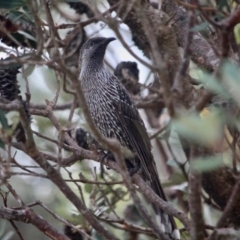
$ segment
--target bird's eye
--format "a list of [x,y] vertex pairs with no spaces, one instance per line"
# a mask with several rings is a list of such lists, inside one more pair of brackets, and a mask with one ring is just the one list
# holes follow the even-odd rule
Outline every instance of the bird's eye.
[[90,42],[90,45],[91,47],[94,46],[94,42]]

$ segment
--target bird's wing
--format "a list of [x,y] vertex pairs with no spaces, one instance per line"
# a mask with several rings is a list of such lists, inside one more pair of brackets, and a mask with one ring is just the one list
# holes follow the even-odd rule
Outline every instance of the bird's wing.
[[115,113],[117,118],[120,123],[125,136],[127,137],[130,145],[137,154],[140,160],[143,173],[148,180],[152,180],[152,175],[150,170],[155,163],[153,161],[153,157],[152,157],[150,141],[145,127],[143,122],[139,115],[138,111],[131,101],[128,95],[122,87],[119,87],[118,91],[120,99],[112,103],[115,109]]
[[[142,120],[136,108],[132,103],[128,95],[123,88],[119,88],[118,92],[121,96],[119,101],[113,103],[115,110],[115,114],[118,120],[121,125],[125,135],[128,139],[129,143],[133,149],[137,154],[140,160],[142,172],[143,179],[150,181],[151,188],[153,189],[156,194],[164,200],[167,201],[166,197],[162,188],[158,175],[156,167],[151,151],[151,146],[149,138],[146,129]],[[166,232],[170,235],[174,234],[176,227],[175,222],[172,216],[166,214],[164,211],[154,204],[153,203],[153,207],[158,217],[159,222],[164,226],[166,227]],[[179,239],[178,235],[177,237],[173,239]]]

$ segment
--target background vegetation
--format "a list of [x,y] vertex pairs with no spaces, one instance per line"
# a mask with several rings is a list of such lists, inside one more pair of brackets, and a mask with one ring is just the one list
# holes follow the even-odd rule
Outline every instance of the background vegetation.
[[[240,239],[238,228],[240,224],[239,137],[240,73],[239,64],[240,58],[239,35],[240,10],[238,1],[170,0],[157,1],[137,0],[80,1],[74,0],[58,1],[50,0],[0,0],[0,97],[0,240],[13,239],[77,239],[157,239],[152,226],[147,224],[138,211],[140,205],[153,216],[151,207],[144,195],[175,217],[182,239],[202,240],[225,239]],[[99,145],[103,139],[93,139],[94,128],[91,124],[79,87],[78,66],[79,49],[86,40],[95,36],[116,37],[117,41],[112,42],[107,49],[105,65],[122,81],[143,118],[153,145],[153,152],[163,187],[171,205],[157,199],[137,174],[130,179],[115,162],[100,163]],[[107,141],[107,147],[114,148],[115,144]],[[141,202],[136,202],[136,195],[140,197]]]

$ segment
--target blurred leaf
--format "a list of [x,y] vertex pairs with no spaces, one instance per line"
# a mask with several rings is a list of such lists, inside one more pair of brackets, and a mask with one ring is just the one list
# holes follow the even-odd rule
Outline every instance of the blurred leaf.
[[[18,41],[22,46],[26,47],[30,46],[34,48],[36,48],[36,40],[34,36],[35,36],[35,25],[31,19],[33,18],[31,14],[29,13],[24,12],[16,10],[12,11],[11,11],[5,16],[1,16],[3,24],[10,35]],[[8,36],[5,32],[0,32],[0,36],[2,40],[2,42],[9,46],[14,47],[18,47],[18,44],[10,38]]]
[[34,26],[34,22],[31,20],[33,19],[31,14],[29,14],[29,13],[16,10],[12,10],[14,11],[10,11],[7,15],[7,19],[8,19],[15,23],[21,23],[22,28],[26,29],[29,25],[29,29],[30,28]]
[[[186,231],[184,231],[184,233],[183,231],[181,235],[182,239],[188,240],[192,239],[190,238],[190,234]],[[178,229],[179,228],[183,228],[183,224],[176,218],[174,218],[177,224]]]
[[181,184],[185,182],[186,182],[186,180],[182,173],[176,172],[174,172],[169,178],[167,182],[163,182],[162,185],[164,187],[168,187]]
[[7,9],[13,9],[21,7],[26,5],[26,2],[23,0],[1,0],[0,3],[0,8]]
[[210,156],[212,157],[199,158],[194,160],[190,165],[191,168],[197,171],[202,172],[208,172],[216,169],[222,166],[223,166],[223,161],[221,157],[217,156]]
[[[0,148],[5,149],[5,144],[0,137]],[[1,232],[1,228],[0,231]],[[1,237],[1,234],[0,235]]]
[[[121,187],[119,187],[116,189],[113,190],[117,193],[115,194],[111,194],[110,199],[111,204],[115,205],[115,204],[121,200],[120,198],[119,200],[119,196],[122,197],[124,197],[126,194],[125,190],[124,192],[125,187],[124,189],[121,185]],[[110,192],[112,193],[111,189]]]
[[[44,80],[46,85],[50,91],[55,92],[55,90],[57,86],[56,76],[53,70],[49,68],[42,68],[41,70],[42,76]],[[48,80],[51,79],[51,81]]]
[[36,39],[26,32],[22,31],[19,31],[15,33],[11,33],[11,36],[19,42],[19,45],[14,42],[11,40],[5,40],[1,42],[3,42],[7,45],[13,47],[18,47],[20,44],[25,47],[29,47],[36,48],[37,44]]
[[9,131],[7,133],[9,136],[13,134],[19,124],[20,120],[20,118],[19,113],[12,113],[14,114],[10,116],[10,119],[8,115],[8,119],[10,120],[11,125],[11,129],[9,129]]
[[2,240],[9,240],[13,238],[11,237],[15,234],[14,233],[13,231],[8,231],[4,236],[4,237],[0,239]]
[[[218,0],[216,1],[218,9],[221,10],[227,10],[229,13],[231,10],[228,0]],[[219,21],[221,20],[220,18]]]
[[95,231],[94,234],[94,239],[99,240],[104,240],[104,238],[99,234],[97,234],[99,233]]
[[1,240],[10,240],[12,237],[14,233],[13,231],[9,231],[6,233],[5,234],[6,226],[6,221],[2,221],[1,219],[0,230],[0,234]]
[[169,160],[168,158],[167,165],[168,165],[172,167],[178,168],[178,164],[177,164],[175,159],[171,158]]
[[197,25],[196,25],[190,29],[191,31],[196,32],[203,31],[207,29],[209,25],[209,23],[207,22],[203,22],[201,24]]
[[[19,30],[18,33],[20,35],[24,37],[22,38],[26,38],[24,40],[25,42],[27,38],[29,41],[30,46],[36,46],[36,42],[37,42],[35,38],[36,37],[34,37],[30,34],[28,32]],[[21,41],[21,42],[24,46],[23,41]]]
[[169,138],[170,131],[168,130],[170,129],[167,129],[165,130],[159,134],[158,134],[156,138],[160,140],[164,140]]
[[0,109],[0,122],[4,130],[5,129],[9,129],[8,123],[5,115],[2,109]]
[[217,113],[217,111],[212,111],[212,113],[207,116],[203,119],[197,114],[187,114],[183,116],[182,116],[178,119],[172,121],[172,125],[176,132],[188,139],[197,143],[200,143],[208,146],[212,144],[216,141],[217,141],[221,133],[222,121],[222,120]]
[[1,221],[0,228],[0,237],[3,236],[5,229],[6,225],[6,221]]
[[211,92],[216,93],[224,97],[224,98],[228,98],[230,97],[228,93],[227,93],[225,88],[221,85],[217,78],[211,74],[204,72],[203,71],[201,79],[198,79],[196,80],[203,84],[204,84],[205,87],[211,91]]
[[240,72],[239,67],[234,64],[229,62],[230,61],[225,61],[221,69],[224,81],[224,82],[228,88],[228,90],[230,93],[233,99],[239,104],[240,104],[240,96],[239,92],[240,86],[240,78],[239,80]]
[[234,33],[236,41],[239,46],[240,42],[240,24],[237,24],[234,29]]
[[87,226],[86,225],[88,224],[85,219],[81,214],[75,213],[77,214],[73,214],[71,215],[72,217],[71,222],[75,225]]
[[[188,193],[188,182],[186,181],[180,184],[174,185],[173,185],[172,189],[175,190],[181,191],[182,192],[186,194],[187,196]],[[184,197],[187,201],[187,197],[188,196]]]
[[34,70],[36,65],[33,65],[29,64],[25,66],[24,69],[22,73],[23,77],[27,78],[27,77],[31,75]]
[[93,188],[92,184],[89,184],[85,183],[84,185],[84,189],[87,193],[91,193]]

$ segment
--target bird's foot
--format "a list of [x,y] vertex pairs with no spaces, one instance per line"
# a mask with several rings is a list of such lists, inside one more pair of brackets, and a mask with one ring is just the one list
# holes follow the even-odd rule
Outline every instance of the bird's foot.
[[[109,161],[115,161],[115,159],[113,153],[109,151],[101,151],[103,154],[100,159],[100,163],[102,164],[106,159],[107,163]],[[108,170],[111,169],[107,166],[106,167]]]
[[132,176],[139,171],[140,167],[140,165],[139,161],[134,162],[134,165],[133,162],[130,160],[126,159],[126,161],[125,159],[126,165],[128,169],[130,176]]
[[[139,171],[140,167],[140,164],[138,160],[135,161],[135,160],[136,159],[132,160],[125,159],[125,162],[130,175],[131,176],[132,176]],[[100,163],[102,164],[105,160],[108,161],[112,161],[116,162],[115,158],[113,153],[109,151],[102,151],[103,154],[101,158],[100,159]],[[110,168],[107,166],[106,168],[109,170]]]

